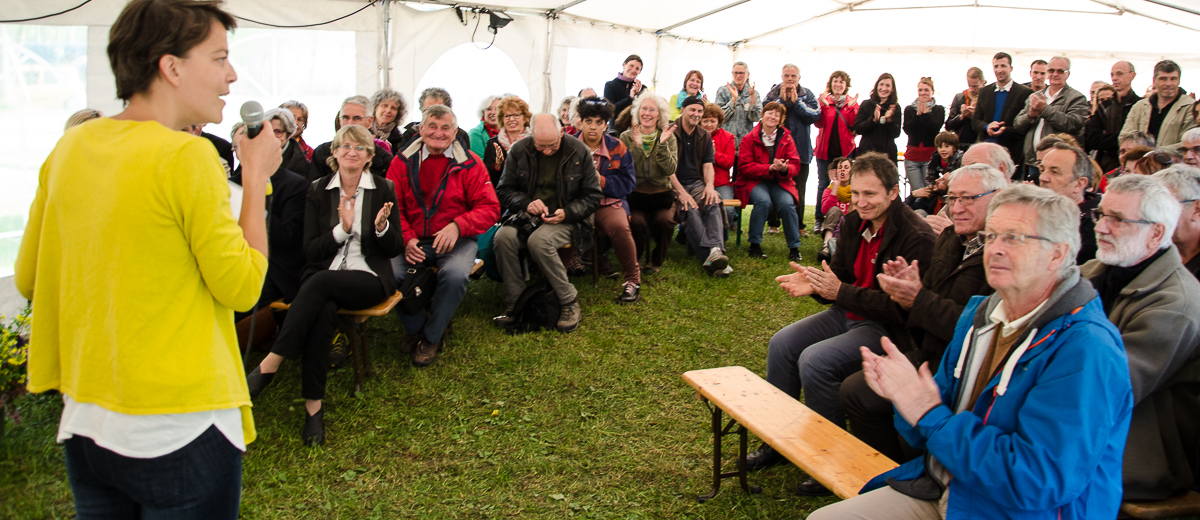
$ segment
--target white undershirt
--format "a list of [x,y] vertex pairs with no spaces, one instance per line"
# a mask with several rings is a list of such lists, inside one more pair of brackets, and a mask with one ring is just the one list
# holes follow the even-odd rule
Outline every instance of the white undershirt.
[[181,449],[196,439],[211,426],[216,426],[231,444],[242,451],[246,450],[241,411],[238,407],[217,410],[177,414],[131,415],[112,411],[95,404],[78,402],[63,393],[64,406],[56,439],[59,444],[76,435],[89,438],[99,446],[126,457],[144,459],[160,457]]
[[[341,247],[328,269],[333,270],[350,270],[363,271],[379,276],[369,267],[361,250],[361,241],[362,219],[365,190],[372,189],[376,187],[371,174],[363,172],[360,179],[355,195],[355,214],[353,224],[350,233],[346,233],[340,222],[334,226],[332,233],[335,240]],[[339,197],[344,196],[340,180],[340,174],[334,175],[325,190],[338,190]],[[387,232],[389,224],[385,224],[384,230],[376,232],[376,236],[380,237]]]
[[[1046,121],[1044,117],[1039,116],[1039,120],[1038,125],[1035,130],[1034,143],[1040,142],[1045,124]],[[1058,95],[1062,94],[1065,88],[1061,89],[1056,93],[1052,95],[1048,86],[1044,91],[1046,98],[1047,108],[1055,100]]]

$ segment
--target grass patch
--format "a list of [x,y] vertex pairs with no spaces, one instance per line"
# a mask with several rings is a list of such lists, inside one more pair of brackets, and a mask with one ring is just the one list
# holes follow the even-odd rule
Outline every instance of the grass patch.
[[[377,376],[366,383],[361,399],[351,395],[353,374],[349,367],[330,374],[326,414],[327,446],[305,449],[298,436],[303,420],[298,363],[287,363],[253,409],[260,436],[245,455],[242,517],[249,518],[797,518],[833,500],[801,498],[790,492],[804,475],[795,467],[778,467],[751,475],[751,483],[762,486],[762,495],[747,495],[729,481],[715,499],[699,505],[695,495],[709,491],[711,451],[708,413],[679,375],[688,370],[738,364],[764,374],[767,340],[784,325],[823,309],[810,299],[792,300],[772,280],[786,270],[787,248],[781,235],[767,235],[763,245],[770,260],[751,260],[730,241],[732,277],[713,280],[675,243],[663,272],[644,277],[641,302],[628,307],[614,304],[620,282],[601,279],[599,290],[592,288],[590,276],[575,278],[584,313],[580,329],[573,333],[542,332],[516,336],[503,335],[489,320],[502,311],[502,286],[487,279],[471,282],[446,350],[430,368],[418,369],[396,350],[403,328],[394,315],[367,322]],[[0,453],[0,518],[57,518],[74,516],[60,445],[53,443],[62,401],[56,396],[29,396],[18,403],[25,422],[7,427]],[[801,248],[807,264],[815,259],[818,240],[810,237]],[[728,438],[724,453],[736,451],[736,439]]]

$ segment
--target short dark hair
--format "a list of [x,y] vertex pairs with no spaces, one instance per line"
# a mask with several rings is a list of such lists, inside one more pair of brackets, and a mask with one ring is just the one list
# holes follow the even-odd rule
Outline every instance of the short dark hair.
[[935,136],[934,142],[935,148],[937,148],[946,145],[957,148],[959,141],[958,135],[950,131],[942,131]]
[[1166,73],[1181,72],[1179,65],[1175,62],[1171,60],[1163,60],[1155,64],[1153,73],[1156,78],[1161,73]]
[[1012,57],[1008,53],[1004,52],[997,52],[993,57],[993,61],[1003,59],[1007,59],[1010,67],[1012,63]]
[[860,173],[865,174],[869,172],[878,178],[888,192],[897,187],[899,180],[897,166],[885,155],[878,152],[869,152],[857,157],[852,164],[850,175],[851,180]]
[[444,89],[436,87],[431,87],[423,90],[420,95],[418,101],[418,108],[421,108],[427,98],[431,97],[435,97],[443,101],[443,105],[452,108],[452,100],[448,91]]
[[626,64],[631,61],[636,61],[640,64],[644,66],[644,62],[639,56],[635,54],[630,54],[622,63],[622,65]]
[[1030,66],[1032,68],[1033,66],[1040,65],[1048,65],[1047,61],[1041,59],[1037,59],[1032,62]]
[[195,47],[209,37],[213,21],[219,22],[227,31],[237,27],[234,18],[220,8],[221,0],[134,0],[127,4],[111,27],[107,52],[116,83],[117,97],[128,102],[134,95],[147,91],[159,73],[159,62],[164,55],[184,57]]
[[597,117],[606,122],[612,119],[614,114],[615,108],[612,104],[601,98],[594,96],[589,96],[578,101],[576,105],[576,113],[581,120],[589,118]]

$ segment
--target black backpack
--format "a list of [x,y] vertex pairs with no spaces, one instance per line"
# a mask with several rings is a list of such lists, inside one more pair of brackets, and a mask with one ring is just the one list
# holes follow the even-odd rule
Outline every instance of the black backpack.
[[508,332],[512,334],[537,331],[542,329],[555,330],[561,311],[561,305],[556,294],[548,282],[544,280],[536,283],[524,289],[515,303],[513,314],[515,320],[512,325],[508,326]]

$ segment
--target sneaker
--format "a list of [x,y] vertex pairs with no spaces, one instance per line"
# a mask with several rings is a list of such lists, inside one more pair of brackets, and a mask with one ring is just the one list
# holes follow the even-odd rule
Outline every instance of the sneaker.
[[767,233],[772,234],[778,234],[781,232],[779,227],[768,227]]
[[514,316],[515,306],[511,305],[505,308],[506,309],[502,315],[494,317],[492,320],[496,326],[505,327],[512,326],[516,321],[516,317]]
[[349,350],[349,341],[345,334],[339,331],[333,339],[328,358],[330,368],[335,369],[345,366]]
[[728,266],[728,258],[719,247],[713,247],[703,265],[710,275],[723,269]]
[[581,310],[577,299],[569,303],[562,305],[559,319],[556,326],[559,331],[564,333],[568,333],[577,329],[581,320]]
[[790,248],[788,257],[789,261],[794,262],[801,262],[802,256],[798,248]]
[[433,343],[421,338],[412,354],[412,365],[422,367],[430,365],[435,359],[437,354],[442,348],[444,344],[444,339],[436,343]]
[[763,260],[767,259],[767,255],[765,253],[762,249],[760,244],[755,244],[751,243],[747,251],[747,255],[752,258],[763,259]]
[[730,276],[734,269],[730,266],[726,266],[725,269],[712,273],[712,276],[719,278],[724,278]]
[[619,296],[616,299],[617,303],[622,304],[629,304],[636,303],[640,298],[640,286],[632,282],[625,282],[623,285],[623,289]]

